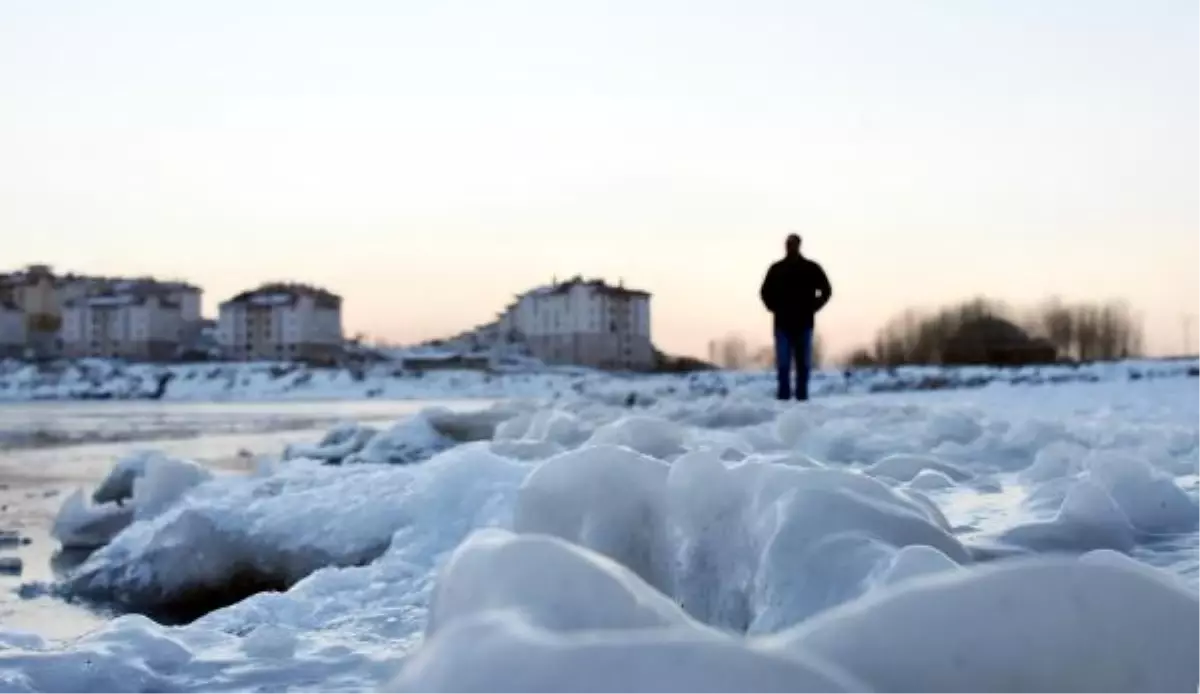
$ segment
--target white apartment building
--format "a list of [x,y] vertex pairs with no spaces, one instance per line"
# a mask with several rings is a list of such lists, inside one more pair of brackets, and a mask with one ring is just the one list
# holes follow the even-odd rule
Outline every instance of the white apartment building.
[[63,353],[69,357],[115,357],[140,360],[170,360],[177,356],[183,324],[181,305],[170,288],[148,281],[125,281],[116,283],[94,293],[68,299],[63,303],[61,333]]
[[[152,278],[120,278],[74,274],[56,274],[48,265],[32,265],[20,270],[0,274],[0,301],[14,304],[23,315],[24,352],[43,357],[65,354],[77,356],[110,356],[115,352],[141,358],[146,351],[161,353],[168,349],[163,345],[125,344],[130,341],[118,326],[114,332],[105,332],[106,321],[122,319],[103,316],[125,315],[108,310],[127,301],[130,306],[142,306],[145,299],[154,294],[166,304],[178,304],[179,319],[184,327],[200,323],[201,290],[193,285],[179,281],[160,282]],[[154,342],[178,342],[178,335],[155,335]],[[106,297],[95,303],[96,311],[84,316],[92,304],[84,301],[90,297]],[[82,326],[85,318],[95,328]],[[68,306],[72,308],[68,328]],[[139,320],[130,318],[130,326]],[[175,309],[163,306],[168,313]],[[111,334],[112,338],[98,336]],[[156,318],[156,325],[163,321]]]
[[616,369],[647,369],[653,367],[655,360],[650,327],[650,296],[648,292],[609,285],[600,279],[584,280],[578,276],[565,282],[535,289],[518,296],[498,319],[501,335],[510,335],[526,343],[532,355],[549,364],[567,364]]
[[267,283],[256,289],[241,293],[220,305],[216,337],[225,355],[238,360],[296,360],[322,362],[332,361],[340,354],[343,343],[341,297],[326,290],[299,283]]
[[15,301],[8,297],[0,295],[0,358],[19,358],[25,355],[26,348],[26,336],[25,315]]

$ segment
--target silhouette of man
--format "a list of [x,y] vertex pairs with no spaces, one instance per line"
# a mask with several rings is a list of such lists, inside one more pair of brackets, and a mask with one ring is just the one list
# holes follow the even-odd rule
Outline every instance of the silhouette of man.
[[827,304],[832,295],[831,284],[823,268],[817,263],[803,256],[800,251],[801,237],[793,232],[785,240],[785,257],[770,266],[760,290],[760,296],[767,309],[773,314],[776,364],[778,382],[777,399],[789,400],[793,394],[791,375],[793,360],[796,368],[794,395],[797,400],[807,400],[811,364],[813,331],[815,314]]

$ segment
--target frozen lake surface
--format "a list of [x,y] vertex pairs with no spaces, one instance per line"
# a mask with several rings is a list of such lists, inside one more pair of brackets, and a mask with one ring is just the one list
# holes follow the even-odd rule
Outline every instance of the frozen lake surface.
[[[1199,397],[1194,377],[913,393],[851,394],[783,405],[763,398],[757,383],[713,396],[655,386],[653,398],[615,398],[599,391],[474,409],[376,401],[312,405],[146,404],[15,405],[0,412],[11,446],[2,453],[7,517],[33,544],[0,550],[27,560],[0,608],[0,687],[19,690],[196,691],[289,690],[864,690],[1197,690]],[[49,570],[47,530],[67,502],[78,505],[58,519],[60,535],[97,538],[98,550],[59,576]],[[68,605],[63,598],[148,614],[216,600],[215,609],[184,625],[164,626],[134,613],[119,616]],[[123,504],[66,495],[79,486],[126,489]],[[45,430],[40,440],[20,439],[22,428]],[[131,451],[148,447],[163,455],[129,459]],[[119,440],[128,431],[144,431],[145,442]],[[360,423],[338,428],[317,445],[336,420]]]

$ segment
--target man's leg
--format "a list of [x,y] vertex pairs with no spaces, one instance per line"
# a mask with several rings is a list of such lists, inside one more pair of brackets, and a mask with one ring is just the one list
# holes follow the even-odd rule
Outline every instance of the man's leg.
[[813,329],[798,331],[792,346],[795,353],[796,369],[796,378],[795,395],[797,400],[807,400],[811,368]]
[[777,398],[781,400],[789,400],[791,395],[790,381],[791,375],[791,364],[793,357],[793,341],[785,331],[777,329],[775,333],[775,353],[777,373]]

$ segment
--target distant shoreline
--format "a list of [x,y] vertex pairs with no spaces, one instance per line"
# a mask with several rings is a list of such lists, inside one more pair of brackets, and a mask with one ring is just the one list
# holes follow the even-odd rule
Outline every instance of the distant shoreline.
[[[610,373],[575,367],[559,367],[511,372],[451,370],[412,371],[388,362],[360,367],[310,367],[299,363],[271,362],[123,363],[109,360],[85,359],[60,362],[56,369],[12,360],[0,362],[0,402],[120,400],[152,400],[225,402],[372,399],[551,399],[575,395],[634,405],[651,401],[660,395],[686,393],[696,397],[768,397],[773,390],[773,371],[703,371],[675,374]],[[1197,377],[1200,363],[1195,357],[1142,359],[1113,362],[1013,367],[1001,366],[914,366],[887,368],[826,369],[814,373],[811,390],[815,397],[840,394],[976,388],[995,384],[1026,385]]]

